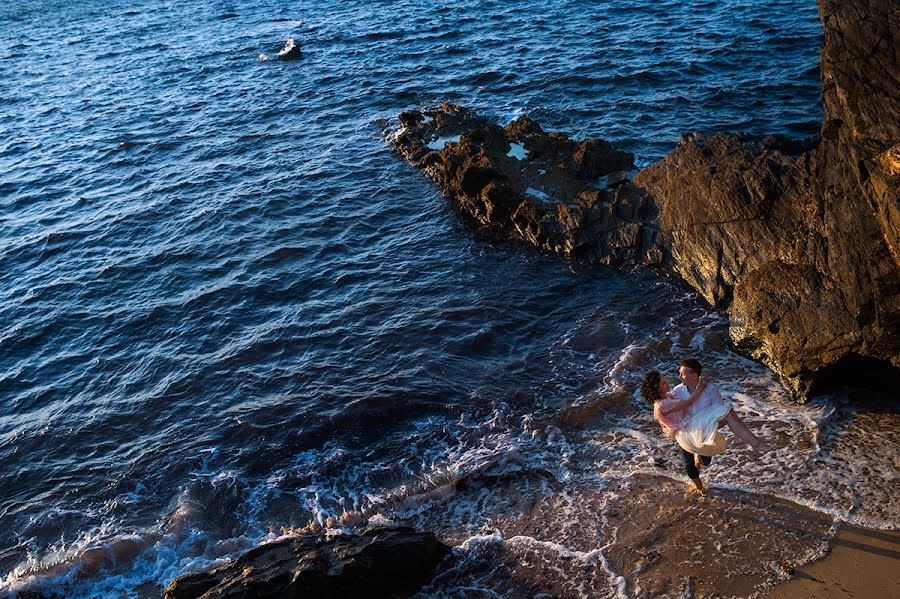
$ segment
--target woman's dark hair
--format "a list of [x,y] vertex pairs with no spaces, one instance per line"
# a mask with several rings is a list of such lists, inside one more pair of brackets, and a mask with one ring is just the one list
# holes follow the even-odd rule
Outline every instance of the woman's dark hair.
[[654,369],[648,372],[645,376],[641,388],[641,393],[650,405],[652,405],[661,398],[659,391],[659,385],[662,377],[659,371]]

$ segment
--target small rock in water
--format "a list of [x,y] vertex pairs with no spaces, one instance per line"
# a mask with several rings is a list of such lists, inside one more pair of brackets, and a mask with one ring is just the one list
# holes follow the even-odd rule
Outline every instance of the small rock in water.
[[278,52],[278,59],[283,61],[294,60],[301,58],[302,54],[300,46],[296,44],[293,38],[289,38],[283,48]]
[[[285,61],[296,60],[302,58],[302,54],[300,45],[296,44],[294,38],[289,38],[284,45],[273,58],[274,60],[281,61]],[[260,53],[256,59],[260,62],[267,61],[271,59],[266,53]]]

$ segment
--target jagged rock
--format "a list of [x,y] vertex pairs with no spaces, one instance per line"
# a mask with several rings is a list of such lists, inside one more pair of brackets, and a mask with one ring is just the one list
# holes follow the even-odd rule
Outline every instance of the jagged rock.
[[568,255],[580,255],[601,263],[619,266],[645,265],[659,262],[663,254],[656,246],[656,229],[646,227],[641,191],[621,180],[616,192],[599,188],[597,179],[609,173],[633,168],[633,156],[600,139],[572,140],[560,133],[546,133],[535,121],[522,116],[503,128],[488,122],[466,109],[452,104],[445,103],[433,108],[402,113],[399,118],[403,128],[392,141],[403,157],[418,166],[437,183],[463,214],[490,229],[498,236],[520,238],[544,249]]
[[766,146],[759,138],[721,133],[706,137],[693,137],[683,142],[662,160],[638,173],[632,183],[649,193],[659,210],[657,223],[661,230],[662,243],[671,252],[673,268],[712,304],[726,308],[731,302],[735,285],[750,272],[773,260],[791,263],[814,249],[817,239],[814,235],[788,235],[784,233],[805,231],[807,216],[805,202],[808,183],[808,157],[798,159]]
[[429,580],[435,567],[449,551],[448,547],[437,540],[433,533],[416,532],[407,528],[389,528],[368,531],[361,536],[341,536],[329,539],[315,535],[301,536],[264,545],[250,551],[231,563],[207,572],[187,574],[176,578],[166,590],[165,599],[248,597],[328,597],[339,598],[362,597],[403,597],[411,595]]

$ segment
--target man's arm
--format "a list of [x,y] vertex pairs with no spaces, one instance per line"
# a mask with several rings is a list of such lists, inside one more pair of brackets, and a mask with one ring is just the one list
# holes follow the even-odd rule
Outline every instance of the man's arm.
[[687,398],[671,404],[667,404],[664,409],[661,404],[660,409],[661,413],[665,414],[688,407],[698,400],[703,394],[706,389],[708,384],[705,379],[702,379],[692,394]]
[[724,403],[724,399],[721,395],[719,390],[715,384],[709,384],[709,392],[711,396],[713,402]]

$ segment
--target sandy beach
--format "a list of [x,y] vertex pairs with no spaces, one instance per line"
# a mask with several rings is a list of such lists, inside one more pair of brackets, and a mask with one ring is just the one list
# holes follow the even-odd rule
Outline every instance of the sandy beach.
[[859,598],[877,598],[900,597],[900,532],[868,529],[843,522],[831,550],[826,557],[796,569],[790,580],[782,584],[763,597],[770,599],[822,599],[834,597]]

